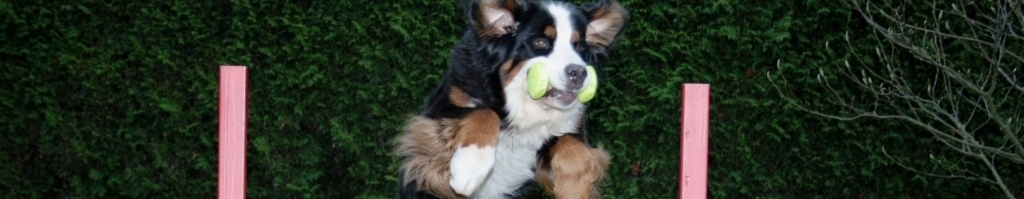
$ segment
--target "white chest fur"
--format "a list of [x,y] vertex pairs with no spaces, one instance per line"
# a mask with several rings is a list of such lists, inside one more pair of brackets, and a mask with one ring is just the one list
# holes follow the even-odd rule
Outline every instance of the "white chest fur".
[[535,131],[527,132],[522,132],[514,130],[505,130],[500,133],[500,137],[495,152],[495,163],[490,175],[478,191],[473,196],[473,198],[503,198],[512,193],[521,185],[534,177],[533,168],[537,159],[537,152],[546,140],[554,136],[548,129],[536,129]]

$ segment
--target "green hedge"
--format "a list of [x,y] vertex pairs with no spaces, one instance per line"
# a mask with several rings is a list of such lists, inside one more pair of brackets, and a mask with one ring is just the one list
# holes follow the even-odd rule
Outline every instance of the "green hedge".
[[[464,20],[453,1],[276,1],[272,0],[204,1],[0,1],[0,121],[0,198],[212,198],[216,191],[217,66],[227,63],[250,66],[249,127],[247,194],[254,198],[393,198],[397,159],[388,154],[406,119],[417,112],[447,66],[448,55]],[[881,148],[909,159],[943,150],[924,136],[906,136],[915,130],[882,121],[841,122],[812,116],[785,103],[766,79],[768,72],[783,73],[797,94],[818,107],[826,107],[814,78],[819,70],[833,70],[847,53],[825,54],[825,42],[838,47],[847,32],[858,41],[869,39],[869,29],[838,2],[815,0],[791,1],[656,1],[622,0],[633,18],[611,62],[602,69],[606,79],[587,116],[594,143],[610,151],[614,159],[604,186],[606,198],[672,198],[677,192],[679,89],[683,82],[705,82],[713,85],[709,185],[711,198],[989,198],[999,195],[992,187],[962,180],[930,178],[899,168],[882,154]],[[871,49],[875,43],[866,42],[855,49]]]

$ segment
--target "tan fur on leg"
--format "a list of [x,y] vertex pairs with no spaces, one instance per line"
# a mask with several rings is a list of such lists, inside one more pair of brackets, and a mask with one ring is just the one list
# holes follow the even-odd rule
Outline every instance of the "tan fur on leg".
[[535,174],[536,180],[551,194],[556,198],[564,199],[600,198],[600,183],[603,178],[609,162],[610,157],[603,149],[595,148],[591,148],[576,137],[568,136],[564,136],[559,138],[549,152],[551,159],[549,163],[540,162]]
[[450,177],[449,162],[456,147],[455,136],[459,121],[450,119],[433,120],[422,116],[418,116],[411,119],[406,127],[405,132],[398,140],[397,156],[404,158],[400,169],[404,174],[403,186],[416,180],[415,187],[419,190],[444,198],[455,198],[459,197],[448,184]]
[[456,135],[456,139],[460,145],[459,147],[464,147],[472,145],[477,145],[478,147],[493,146],[497,144],[500,125],[500,119],[496,113],[488,109],[478,109],[465,116]]
[[496,113],[489,109],[478,109],[464,116],[462,124],[456,135],[456,139],[459,144],[450,161],[451,180],[449,184],[455,192],[466,196],[473,195],[476,190],[485,182],[494,166],[496,157],[495,151],[499,136],[498,135],[500,127],[500,119]]
[[449,164],[453,154],[460,143],[464,145],[476,144],[480,146],[493,146],[497,143],[500,119],[493,111],[486,109],[481,109],[471,113],[460,119],[444,119],[436,120],[420,116],[412,118],[407,125],[404,133],[398,140],[396,154],[404,159],[400,168],[404,173],[402,185],[408,184],[415,179],[417,189],[442,198],[465,198],[452,190],[449,184],[451,173],[449,169]]

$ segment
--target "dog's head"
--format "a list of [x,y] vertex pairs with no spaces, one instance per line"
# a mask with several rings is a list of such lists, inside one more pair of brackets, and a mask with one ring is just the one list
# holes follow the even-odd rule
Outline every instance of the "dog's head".
[[[501,64],[497,69],[505,95],[506,107],[512,115],[516,112],[532,113],[577,111],[583,107],[577,95],[588,86],[597,81],[596,74],[587,71],[587,66],[598,66],[596,62],[605,57],[610,47],[624,28],[627,18],[627,11],[618,3],[612,0],[601,0],[581,6],[560,2],[537,2],[517,0],[475,0],[462,3],[475,33],[480,42],[492,54],[499,54]],[[549,83],[544,93],[535,99],[528,93],[527,76],[530,70],[544,70]]]

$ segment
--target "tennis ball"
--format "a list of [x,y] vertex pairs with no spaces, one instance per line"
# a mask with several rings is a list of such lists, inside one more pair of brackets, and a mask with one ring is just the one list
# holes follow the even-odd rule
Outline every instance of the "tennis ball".
[[597,82],[596,69],[592,66],[586,66],[587,74],[591,75],[595,78],[578,94],[578,99],[582,102],[586,102],[592,99],[596,95],[596,91],[598,83]]
[[542,97],[546,92],[548,88],[549,84],[549,80],[548,73],[546,67],[543,63],[536,63],[529,69],[527,78],[527,82],[528,92],[531,98],[536,100]]

